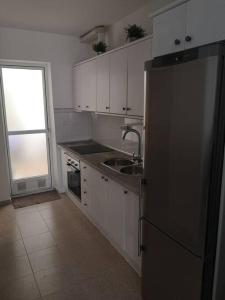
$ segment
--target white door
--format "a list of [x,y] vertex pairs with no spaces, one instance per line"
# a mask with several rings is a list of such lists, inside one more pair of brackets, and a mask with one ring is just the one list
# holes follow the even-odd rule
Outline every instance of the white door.
[[149,39],[127,48],[128,54],[128,87],[127,110],[127,114],[137,116],[143,116],[144,112],[144,66],[145,62],[151,59],[151,41]]
[[109,65],[110,63],[109,59],[109,55],[105,55],[98,58],[97,59],[97,112],[110,112],[110,108],[109,89]]
[[95,111],[96,109],[96,60],[92,60],[81,65],[81,73],[82,83],[81,85],[82,89],[82,109],[88,111]]
[[155,17],[153,21],[153,30],[154,34],[153,41],[153,57],[164,55],[170,53],[179,51],[184,50],[185,41],[186,25],[187,4],[185,3],[175,8],[170,10]]
[[110,54],[110,112],[116,114],[126,114],[127,91],[127,51],[128,50],[124,49],[122,50],[116,51]]
[[11,184],[11,189],[12,195],[25,194],[33,192],[39,192],[51,188],[52,184],[51,176],[49,144],[49,136],[47,116],[47,109],[44,68],[31,68],[2,66],[1,71],[3,104],[5,115],[5,122],[10,170]]
[[190,48],[206,44],[211,43],[225,39],[225,0],[192,0],[187,3],[187,35],[191,38],[186,44],[186,48]]

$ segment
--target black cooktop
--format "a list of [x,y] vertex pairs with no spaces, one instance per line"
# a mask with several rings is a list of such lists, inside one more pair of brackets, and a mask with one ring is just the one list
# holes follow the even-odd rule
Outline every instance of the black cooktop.
[[82,145],[72,146],[68,147],[72,150],[80,154],[81,155],[90,154],[106,152],[111,152],[114,150],[102,145],[95,143],[92,144]]

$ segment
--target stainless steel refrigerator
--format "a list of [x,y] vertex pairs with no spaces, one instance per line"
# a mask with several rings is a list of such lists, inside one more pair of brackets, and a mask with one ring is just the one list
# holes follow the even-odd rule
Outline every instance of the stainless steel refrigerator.
[[223,44],[218,43],[157,58],[152,61],[146,63],[145,143],[144,162],[144,178],[142,182],[142,188],[143,200],[141,204],[141,219],[142,237],[141,242],[142,258],[142,295],[144,300],[204,300],[213,299],[213,287],[217,286],[217,300],[224,300],[224,275],[215,281],[216,254],[217,255],[218,273],[224,274],[224,255],[218,256],[219,241],[218,236],[218,229],[220,217],[221,191],[223,172],[225,125],[225,86],[224,57],[225,49]]

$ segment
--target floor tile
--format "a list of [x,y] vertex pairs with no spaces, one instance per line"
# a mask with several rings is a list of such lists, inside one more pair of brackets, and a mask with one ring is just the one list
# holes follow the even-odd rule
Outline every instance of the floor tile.
[[14,210],[11,206],[0,210],[0,264],[0,300],[30,300],[34,299],[53,300],[141,300],[140,291],[140,278],[127,263],[123,258],[89,221],[75,205],[63,194],[62,199],[31,207]]
[[65,268],[66,269],[58,268],[49,268],[51,269],[42,270],[38,272],[35,273],[35,277],[42,296],[44,296],[58,292],[64,290],[68,290],[70,285],[71,279],[71,277],[69,271]]
[[17,214],[16,218],[19,225],[21,225],[26,224],[26,225],[35,222],[33,223],[41,222],[43,221],[41,217],[41,216],[38,211],[34,210],[36,211],[28,211],[21,213]]
[[33,236],[26,238],[24,238],[24,242],[25,246],[26,249],[29,254],[34,252],[42,250],[47,249],[56,245],[56,243],[52,236],[53,235],[49,232],[48,232]]
[[[12,280],[17,278],[21,278],[27,275],[28,275],[32,274],[32,270],[27,256],[21,256],[19,257],[13,257],[15,258],[9,257],[4,259],[4,261],[1,260],[0,263],[0,285],[6,283],[4,282],[11,279]],[[1,296],[0,298],[1,300]]]
[[33,275],[29,275],[15,280],[11,280],[11,281],[6,283],[1,289],[0,287],[0,299],[3,300],[31,300],[40,299],[40,294],[34,279]]
[[35,235],[37,235],[48,232],[49,230],[47,226],[43,220],[41,219],[40,221],[36,222],[26,222],[22,224],[19,224],[19,228],[22,236],[24,238],[29,237]]
[[24,256],[26,255],[26,251],[22,240],[9,241],[5,240],[4,244],[2,240],[2,242],[0,245],[0,254],[1,260],[5,260],[6,259],[9,257],[15,257]]
[[41,270],[48,269],[54,267],[63,267],[64,265],[64,261],[62,256],[57,247],[53,246],[53,247],[35,252],[28,255],[30,260],[31,265],[34,272],[40,271]]

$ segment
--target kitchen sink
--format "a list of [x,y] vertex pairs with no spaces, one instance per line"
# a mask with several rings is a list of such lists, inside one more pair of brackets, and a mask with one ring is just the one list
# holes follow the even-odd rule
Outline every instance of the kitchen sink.
[[128,166],[135,164],[133,163],[135,162],[129,159],[119,158],[114,158],[112,159],[106,160],[104,163],[104,165],[112,167]]
[[124,174],[130,175],[134,175],[138,176],[143,175],[143,167],[139,165],[133,165],[131,166],[127,166],[120,169],[120,172]]

